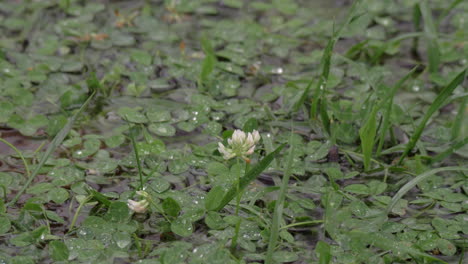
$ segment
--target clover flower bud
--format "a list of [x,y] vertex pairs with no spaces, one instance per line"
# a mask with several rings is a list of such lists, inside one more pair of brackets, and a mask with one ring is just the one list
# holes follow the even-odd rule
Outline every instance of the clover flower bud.
[[147,208],[148,208],[149,202],[146,200],[136,201],[129,199],[127,202],[129,209],[137,213],[142,213],[146,212]]
[[218,151],[223,155],[224,159],[228,160],[232,158],[237,156],[249,161],[247,156],[253,154],[255,148],[255,144],[259,142],[260,138],[259,132],[255,130],[251,133],[246,133],[241,130],[235,130],[230,138],[227,141],[229,145],[225,146],[220,142],[218,144]]

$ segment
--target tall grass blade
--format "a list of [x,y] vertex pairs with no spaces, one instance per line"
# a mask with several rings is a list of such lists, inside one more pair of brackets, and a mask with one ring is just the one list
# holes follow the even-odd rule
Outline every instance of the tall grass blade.
[[435,163],[439,162],[443,160],[452,154],[456,150],[461,148],[467,144],[468,144],[468,137],[463,138],[465,139],[452,143],[450,147],[444,151],[438,154],[431,159],[430,163]]
[[[310,110],[310,118],[315,118],[318,110],[318,105],[320,100],[324,100],[323,95],[325,92],[330,70],[332,54],[334,47],[336,43],[339,39],[342,32],[344,28],[360,15],[356,15],[357,6],[359,5],[361,1],[357,0],[352,5],[345,21],[338,29],[339,30],[334,31],[332,36],[328,42],[326,47],[324,51],[320,62],[321,68],[321,74],[313,95],[312,102]],[[301,98],[306,96],[309,90],[306,88]]]
[[426,260],[430,263],[434,262],[437,263],[447,263],[424,252],[414,246],[410,246],[395,239],[392,239],[384,235],[379,232],[372,233],[366,232],[359,230],[354,230],[348,233],[350,237],[354,240],[361,241],[365,243],[376,247],[384,250],[388,250],[400,254],[408,254],[416,258],[422,258]]
[[386,210],[387,214],[392,211],[393,208],[400,199],[409,191],[413,188],[419,183],[431,176],[437,173],[445,171],[468,171],[468,167],[462,167],[459,166],[455,167],[445,167],[433,169],[429,171],[427,171],[417,176],[402,187],[400,189],[394,196],[388,206]]
[[381,125],[379,141],[376,153],[378,157],[378,155],[380,155],[381,150],[382,150],[385,139],[386,134],[391,124],[390,123],[390,118],[392,110],[393,104],[393,99],[397,91],[413,74],[416,70],[417,70],[418,66],[416,66],[409,72],[393,86],[383,102],[383,106],[384,110],[382,120],[382,125]]
[[424,23],[424,29],[426,37],[428,41],[428,45],[427,49],[429,66],[429,71],[432,73],[436,73],[438,70],[440,62],[440,51],[437,40],[437,31],[430,8],[429,8],[427,0],[420,1],[419,7]]
[[205,37],[203,37],[201,41],[202,48],[205,54],[205,57],[202,63],[201,73],[200,74],[198,82],[199,87],[203,87],[207,83],[209,76],[213,71],[215,67],[216,62],[217,62],[214,50],[212,46],[210,40]]
[[[462,125],[463,125],[466,118],[465,115],[466,109],[465,111],[468,101],[468,97],[464,97],[466,98],[463,98],[458,109],[458,112],[455,118],[453,126],[452,125],[451,138],[453,140],[457,140],[455,139],[459,138],[461,130],[462,130]],[[462,136],[466,136],[466,133],[465,135]]]
[[290,177],[292,173],[292,166],[294,158],[294,153],[295,149],[294,145],[291,145],[287,161],[286,167],[284,173],[280,190],[279,196],[276,202],[274,211],[272,224],[270,228],[270,234],[267,252],[265,260],[266,264],[273,264],[273,253],[274,253],[279,235],[280,226],[280,222],[283,215],[283,211],[285,198],[289,182]]
[[299,109],[304,103],[306,99],[312,85],[313,81],[311,79],[307,85],[300,98],[293,106],[291,111],[294,113],[298,111]]
[[[257,176],[265,170],[285,146],[285,144],[282,144],[271,153],[266,156],[240,179],[239,188],[240,192],[244,190],[251,182],[257,178]],[[229,189],[224,196],[222,201],[220,203],[215,209],[215,211],[219,211],[231,201],[237,194],[238,186],[233,184]]]
[[11,201],[7,203],[7,206],[10,206],[17,202],[21,196],[30,185],[39,172],[42,167],[46,162],[52,153],[62,142],[68,134],[72,128],[74,123],[78,117],[86,108],[93,98],[97,91],[93,89],[92,93],[79,109],[68,121],[65,125],[55,137],[49,145],[46,151],[30,176],[27,181],[20,190]]
[[21,151],[14,146],[14,145],[2,138],[0,138],[0,142],[2,142],[15,151],[22,161],[26,171],[26,174],[27,178],[30,178],[31,174],[28,164],[25,159]]
[[451,95],[455,88],[463,82],[465,78],[467,68],[461,72],[451,81],[449,85],[442,90],[431,105],[427,112],[425,114],[420,123],[412,135],[408,143],[407,144],[405,149],[399,160],[398,164],[401,164],[404,159],[408,154],[414,147],[418,141],[428,121],[433,114],[443,105],[447,98]]
[[319,241],[316,246],[315,251],[319,259],[319,264],[329,264],[331,261],[331,256],[332,258],[330,245],[323,241]]
[[139,175],[140,185],[140,190],[142,190],[144,189],[143,182],[143,175],[139,153],[138,147],[135,138],[135,129],[131,127],[130,128],[130,123],[128,123],[129,127],[129,134],[132,144],[132,146],[134,150],[137,167]]
[[442,13],[440,14],[438,19],[437,20],[437,25],[440,25],[441,22],[450,12],[452,10],[458,5],[461,3],[463,3],[463,0],[454,0],[448,8],[444,9]]
[[369,117],[363,127],[359,131],[361,141],[361,145],[363,156],[364,168],[367,172],[370,168],[371,160],[372,156],[372,152],[374,145],[376,133],[377,125],[376,117],[378,106],[374,106],[374,107]]

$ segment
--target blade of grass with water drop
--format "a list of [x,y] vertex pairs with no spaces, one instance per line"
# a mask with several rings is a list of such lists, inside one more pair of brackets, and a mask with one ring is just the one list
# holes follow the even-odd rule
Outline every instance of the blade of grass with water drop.
[[381,129],[380,130],[380,134],[378,146],[376,152],[377,156],[380,155],[384,142],[386,134],[391,124],[390,123],[390,116],[392,111],[393,103],[393,99],[398,89],[411,77],[413,73],[417,70],[418,66],[415,66],[415,67],[396,83],[391,89],[387,96],[387,100],[383,101],[383,106],[381,106],[385,109],[383,113]]
[[[241,192],[267,168],[280,152],[284,148],[285,144],[282,144],[271,153],[266,156],[257,164],[245,174],[245,176],[240,179],[239,187],[239,191]],[[226,193],[223,198],[223,199],[215,209],[215,211],[219,211],[231,201],[237,194],[237,189],[238,191],[237,185],[233,185]]]
[[65,125],[55,137],[49,145],[46,151],[30,176],[27,181],[20,190],[15,196],[6,206],[10,206],[17,202],[17,201],[30,185],[48,159],[52,153],[62,142],[68,134],[72,128],[74,123],[78,117],[86,108],[93,98],[97,91],[94,88],[93,91],[86,101],[82,105],[79,109],[68,121]]
[[459,167],[445,167],[433,169],[425,172],[417,176],[402,187],[400,189],[394,196],[391,201],[387,207],[387,214],[391,211],[398,201],[409,191],[413,188],[419,183],[423,181],[429,177],[437,173],[447,171],[468,171],[468,167],[463,167],[457,166]]
[[275,250],[278,240],[280,227],[280,222],[283,215],[283,211],[285,198],[289,182],[290,177],[292,173],[292,166],[294,158],[294,152],[295,148],[294,145],[291,145],[287,161],[286,167],[284,173],[280,190],[279,196],[276,202],[274,211],[273,216],[273,220],[270,229],[270,234],[267,252],[265,259],[265,263],[269,264],[273,263],[273,254]]
[[466,68],[456,76],[438,95],[431,105],[414,132],[410,138],[409,142],[408,142],[404,151],[399,160],[398,164],[401,164],[404,159],[408,154],[414,147],[418,141],[421,136],[424,129],[428,121],[433,114],[443,105],[446,100],[452,93],[458,85],[459,85],[464,81],[466,73]]

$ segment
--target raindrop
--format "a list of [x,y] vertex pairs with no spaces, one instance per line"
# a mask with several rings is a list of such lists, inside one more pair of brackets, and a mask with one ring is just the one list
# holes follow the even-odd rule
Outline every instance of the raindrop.
[[270,135],[272,134],[268,133],[267,132],[266,137],[270,138],[272,136]]
[[273,68],[272,73],[277,74],[282,74],[283,73],[283,69],[280,67],[275,69],[274,70]]
[[420,86],[416,85],[415,84],[412,88],[412,89],[414,92],[418,92],[420,90]]
[[124,240],[118,240],[117,242],[117,246],[121,248],[124,248],[130,244],[130,240],[126,239]]

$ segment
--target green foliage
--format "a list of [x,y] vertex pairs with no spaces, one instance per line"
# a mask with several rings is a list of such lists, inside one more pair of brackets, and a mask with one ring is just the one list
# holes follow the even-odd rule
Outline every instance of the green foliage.
[[[215,263],[448,263],[463,262],[466,249],[466,193],[467,130],[466,49],[467,7],[464,1],[420,0],[385,1],[207,0],[164,1],[163,6],[152,5],[152,1],[59,1],[0,1],[0,237],[0,263]],[[245,158],[225,160],[217,143],[228,144],[237,128],[246,132],[259,131],[261,138],[252,149],[245,149]],[[141,211],[129,209],[132,200],[149,202]]]

